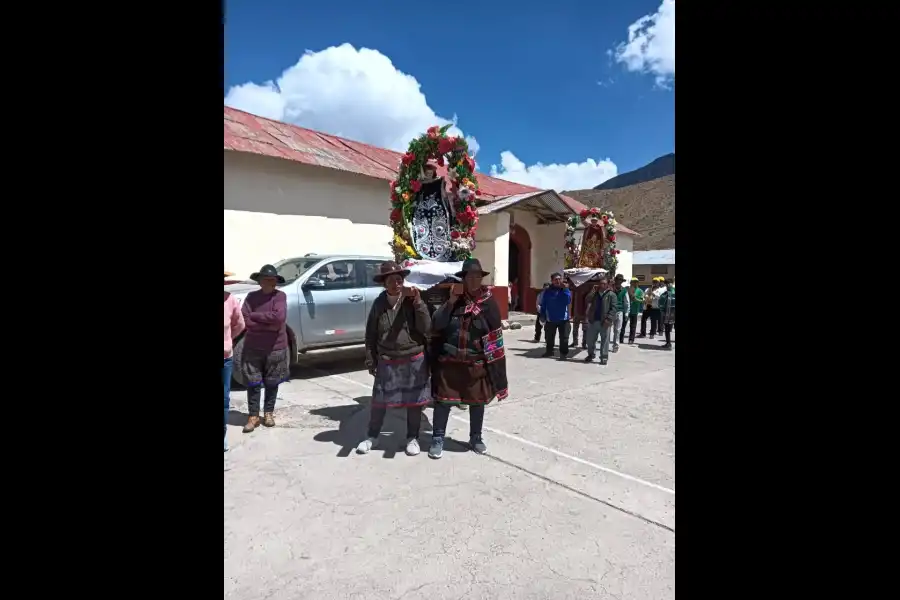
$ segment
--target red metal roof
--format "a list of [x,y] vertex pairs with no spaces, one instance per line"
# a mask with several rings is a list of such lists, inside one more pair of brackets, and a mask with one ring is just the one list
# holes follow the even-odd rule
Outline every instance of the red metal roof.
[[[253,115],[243,111],[225,106],[224,111],[224,149],[286,159],[310,165],[336,169],[391,181],[395,178],[402,154],[389,150]],[[537,188],[507,181],[476,172],[479,187],[486,199],[529,192],[542,191]],[[577,213],[586,207],[572,198],[560,195],[564,202]],[[635,233],[619,224],[619,230],[628,233]],[[447,170],[440,168],[439,173],[444,174]]]

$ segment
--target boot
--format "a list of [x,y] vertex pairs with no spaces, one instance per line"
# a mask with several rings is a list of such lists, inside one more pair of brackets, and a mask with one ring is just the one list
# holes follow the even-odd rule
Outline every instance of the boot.
[[263,425],[267,427],[275,427],[274,412],[265,412],[264,414]]
[[250,416],[247,423],[243,429],[243,433],[250,433],[254,431],[258,427],[260,423],[260,418],[257,416]]

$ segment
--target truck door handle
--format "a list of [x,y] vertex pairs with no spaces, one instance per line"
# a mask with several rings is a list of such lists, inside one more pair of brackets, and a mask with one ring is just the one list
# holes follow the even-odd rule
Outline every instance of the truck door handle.
[[359,295],[353,295],[347,298],[352,302],[358,302],[363,300],[363,296]]

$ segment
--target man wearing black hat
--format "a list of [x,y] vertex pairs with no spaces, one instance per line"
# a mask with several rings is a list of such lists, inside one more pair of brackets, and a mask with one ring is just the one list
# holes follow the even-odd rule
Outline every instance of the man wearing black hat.
[[259,424],[261,388],[265,387],[264,414],[263,426],[271,427],[275,425],[274,411],[279,384],[288,380],[289,374],[288,342],[286,329],[287,295],[275,287],[280,284],[284,284],[285,280],[272,265],[264,265],[259,271],[251,274],[250,278],[258,283],[261,289],[248,294],[241,308],[246,327],[241,364],[241,369],[247,385],[249,419],[243,430],[244,434],[253,432]]
[[455,275],[463,280],[462,294],[452,291],[448,301],[435,311],[432,317],[432,329],[437,355],[432,371],[432,386],[434,402],[432,445],[428,453],[430,458],[439,459],[442,455],[445,434],[451,406],[463,404],[470,406],[470,432],[469,447],[477,453],[485,453],[487,449],[482,438],[482,430],[485,408],[495,397],[500,401],[508,396],[505,353],[499,307],[489,287],[481,285],[483,277],[489,274],[483,270],[478,259],[469,258],[464,261],[462,270]]

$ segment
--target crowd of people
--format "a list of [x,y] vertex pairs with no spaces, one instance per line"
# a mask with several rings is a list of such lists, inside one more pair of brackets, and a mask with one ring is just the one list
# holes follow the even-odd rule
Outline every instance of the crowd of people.
[[[403,286],[410,271],[391,261],[383,263],[373,281],[385,288],[373,303],[366,324],[366,367],[374,379],[369,423],[366,436],[357,446],[358,454],[367,454],[376,446],[388,407],[406,409],[405,452],[412,456],[420,454],[419,437],[423,408],[434,402],[433,429],[428,455],[436,460],[442,457],[447,424],[452,406],[470,409],[469,448],[478,453],[487,452],[482,433],[485,405],[508,396],[504,340],[499,308],[490,288],[481,282],[487,274],[477,259],[467,259],[456,276],[463,283],[451,285],[446,302],[432,312],[416,288]],[[645,337],[650,320],[650,340],[665,331],[665,349],[672,349],[671,334],[675,320],[675,280],[656,278],[646,291],[639,288],[635,276],[627,287],[623,275],[616,275],[612,282],[604,277],[592,281],[579,315],[573,315],[573,284],[554,272],[539,294],[534,342],[540,342],[543,331],[546,347],[543,357],[553,357],[557,338],[561,360],[569,356],[569,335],[573,335],[572,345],[577,347],[580,328],[586,363],[594,360],[599,352],[599,363],[606,366],[610,354],[618,351],[629,328],[628,344]],[[224,431],[227,427],[233,364],[233,341],[244,334],[243,351],[239,367],[247,388],[248,418],[242,432],[251,433],[261,425],[273,428],[278,386],[288,380],[290,359],[286,324],[287,296],[277,286],[286,282],[272,265],[265,265],[251,277],[261,288],[249,293],[241,306],[226,290],[224,297],[224,359],[222,373],[224,392]],[[640,334],[636,334],[638,315],[641,323]]]
[[[632,277],[629,286],[625,286],[625,277],[618,273],[611,284],[605,276],[589,282],[592,286],[585,297],[581,314],[574,314],[573,283],[564,280],[561,273],[555,272],[538,295],[534,342],[539,343],[543,332],[546,347],[543,357],[554,357],[555,341],[559,339],[559,358],[566,359],[569,353],[569,336],[572,335],[572,345],[578,347],[579,329],[582,335],[581,348],[586,350],[585,363],[595,360],[599,340],[599,364],[608,365],[609,353],[618,352],[620,344],[625,344],[625,330],[629,328],[628,343],[633,345],[636,338],[645,338],[647,334],[647,321],[650,320],[650,339],[654,339],[658,333],[665,332],[664,350],[672,350],[671,335],[675,322],[675,279],[654,278],[651,286],[645,291],[638,287],[638,278]],[[641,332],[636,336],[637,317],[641,315]]]
[[[376,446],[388,407],[405,408],[407,420],[405,452],[412,456],[421,453],[418,440],[423,408],[431,401],[434,407],[432,436],[428,456],[435,459],[442,458],[447,425],[452,407],[467,406],[470,412],[469,449],[484,454],[487,450],[482,433],[485,406],[495,399],[502,400],[508,396],[504,340],[499,306],[483,279],[488,274],[477,259],[466,259],[456,277],[463,283],[450,286],[448,299],[432,313],[416,288],[402,285],[410,272],[392,261],[383,263],[373,281],[385,288],[372,305],[366,324],[366,367],[374,379],[367,436],[357,446],[356,453],[367,454]],[[285,281],[270,264],[250,276],[261,288],[249,294],[241,307],[226,290],[225,297],[223,382],[225,403],[225,424],[229,412],[234,339],[244,332],[244,347],[239,367],[247,385],[249,417],[242,431],[250,434],[260,425],[275,426],[274,413],[279,384],[287,379],[289,364],[286,324],[286,295],[276,287]],[[262,422],[259,417],[261,392],[265,389]]]

